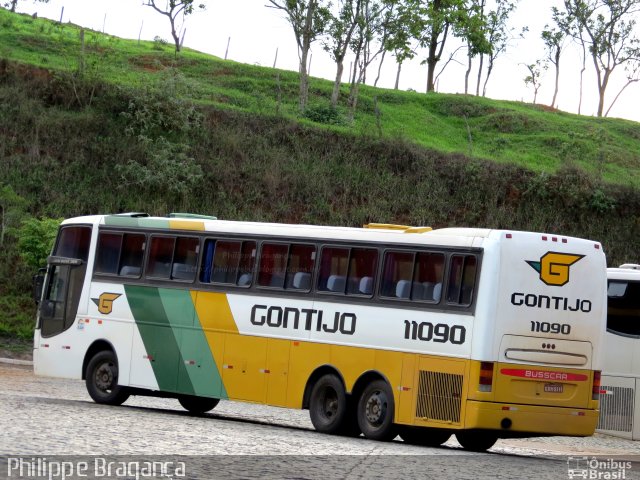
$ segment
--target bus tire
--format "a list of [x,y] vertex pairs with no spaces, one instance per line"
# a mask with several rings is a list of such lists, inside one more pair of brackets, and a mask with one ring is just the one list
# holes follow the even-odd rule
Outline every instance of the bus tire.
[[335,375],[331,374],[327,374],[318,379],[311,392],[309,404],[310,419],[316,430],[323,433],[336,434],[341,433],[346,412],[347,412],[347,401],[345,391],[341,380]]
[[399,433],[404,442],[408,444],[430,447],[436,447],[440,446],[448,440],[451,435],[451,432],[443,429],[411,427],[402,427]]
[[365,387],[358,402],[357,411],[357,418],[360,429],[366,438],[377,440],[386,441],[392,440],[396,435],[395,426],[393,422],[395,407],[393,393],[385,380],[375,380]]
[[497,441],[497,435],[488,432],[478,431],[462,431],[455,434],[457,440],[464,449],[467,450],[477,452],[483,452],[491,448]]
[[86,387],[91,398],[97,403],[111,405],[120,405],[128,399],[129,395],[126,388],[118,385],[118,364],[116,356],[112,351],[105,350],[94,355],[88,364],[85,374],[86,382]]
[[187,395],[183,395],[178,397],[178,401],[183,408],[189,412],[196,415],[200,415],[210,411],[214,409],[219,403],[219,399],[214,398],[202,397]]

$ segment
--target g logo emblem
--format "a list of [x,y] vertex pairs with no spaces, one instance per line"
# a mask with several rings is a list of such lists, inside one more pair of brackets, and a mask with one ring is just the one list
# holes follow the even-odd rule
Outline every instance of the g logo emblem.
[[538,262],[534,261],[525,261],[540,274],[539,277],[541,281],[550,286],[563,286],[569,282],[570,266],[574,264],[584,257],[584,255],[568,254],[552,252],[548,252],[542,256]]
[[106,315],[112,313],[113,302],[122,295],[118,294],[105,292],[106,293],[102,293],[98,299],[91,299],[98,307],[99,312]]

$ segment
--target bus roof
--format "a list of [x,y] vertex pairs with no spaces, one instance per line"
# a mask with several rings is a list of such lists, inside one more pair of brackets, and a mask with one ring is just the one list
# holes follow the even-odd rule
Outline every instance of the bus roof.
[[[170,217],[151,217],[144,214],[127,214],[100,215],[77,217],[65,220],[62,224],[88,223],[107,226],[151,229],[219,232],[228,234],[261,235],[271,237],[284,237],[317,238],[339,240],[354,240],[387,243],[455,246],[464,247],[482,247],[486,240],[491,238],[499,241],[505,234],[529,236],[534,235],[542,235],[537,233],[476,228],[445,228],[432,230],[428,227],[415,227],[390,225],[382,224],[362,228],[318,225],[237,221],[210,219],[189,215],[174,214]],[[583,239],[572,239],[578,241]]]

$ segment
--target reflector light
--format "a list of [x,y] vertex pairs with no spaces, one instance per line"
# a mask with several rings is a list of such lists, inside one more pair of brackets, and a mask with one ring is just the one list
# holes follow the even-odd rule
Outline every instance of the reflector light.
[[558,240],[558,238],[556,237],[552,237],[552,241],[555,242],[559,241]]
[[512,238],[512,234],[511,233],[507,233],[506,236],[506,238],[510,239]]
[[563,238],[562,241],[562,243],[567,243],[567,239]]
[[593,400],[597,400],[599,399],[599,395],[601,392],[601,371],[594,371],[593,380],[592,394],[592,398]]
[[545,241],[547,241],[547,236],[542,236],[542,240]]
[[600,245],[598,244],[596,244],[594,245],[595,249],[600,249]]
[[486,392],[492,392],[493,374],[493,362],[481,362],[480,369],[478,384],[479,384],[479,391]]

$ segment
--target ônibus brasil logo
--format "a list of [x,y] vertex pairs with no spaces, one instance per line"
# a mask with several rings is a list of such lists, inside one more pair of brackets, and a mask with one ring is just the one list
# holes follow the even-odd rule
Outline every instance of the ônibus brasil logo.
[[584,257],[584,255],[570,254],[552,252],[548,252],[540,258],[540,261],[526,261],[531,267],[539,273],[540,280],[546,284],[552,286],[563,286],[569,282],[570,267]]

